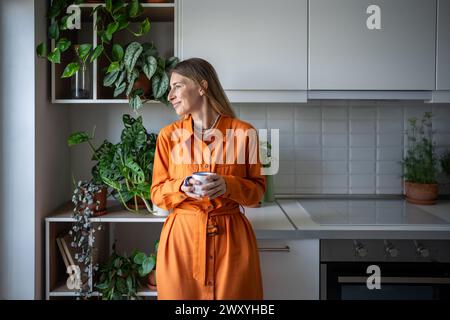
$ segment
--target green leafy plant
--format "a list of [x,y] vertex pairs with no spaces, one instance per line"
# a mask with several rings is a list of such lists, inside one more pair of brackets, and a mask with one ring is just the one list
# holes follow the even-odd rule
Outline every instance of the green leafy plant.
[[[129,299],[140,299],[137,295],[139,288],[144,286],[147,279],[143,280],[142,278],[147,276],[156,266],[156,255],[153,253],[147,256],[144,252],[136,250],[132,253],[130,257],[118,254],[113,245],[113,252],[106,264],[100,267],[100,275],[99,282],[96,287],[102,295],[102,299],[107,300],[119,300],[124,298]],[[155,245],[157,251],[157,242]]]
[[439,170],[438,166],[439,162],[435,152],[435,145],[432,140],[433,133],[432,128],[432,112],[426,112],[420,122],[415,117],[408,119],[409,126],[406,132],[407,140],[407,152],[402,161],[404,172],[404,179],[408,182],[426,184],[432,184],[436,183],[437,174]]
[[[148,100],[158,100],[166,105],[168,104],[167,97],[169,89],[169,81],[168,72],[180,61],[175,57],[170,57],[167,60],[160,56],[154,44],[148,43],[141,44],[137,42],[132,42],[127,47],[124,54],[122,48],[117,44],[118,59],[111,64],[103,81],[103,85],[108,87],[115,86],[114,98],[126,91],[130,105],[133,110],[137,110],[142,107],[142,103]],[[135,82],[143,74],[151,83],[151,92],[149,96],[146,96],[146,92],[141,88],[134,88]]]
[[[126,209],[132,211],[138,211],[138,198],[144,203],[148,211],[152,212],[150,197],[150,190],[157,135],[154,133],[148,133],[143,125],[141,116],[135,119],[126,114],[123,117],[124,128],[121,134],[121,140],[117,145],[105,140],[97,149],[92,142],[93,137],[84,132],[77,132],[72,134],[69,138],[71,145],[81,144],[87,142],[93,151],[93,155],[92,160],[96,161],[95,165],[92,169],[92,174],[94,181],[100,181],[113,189],[112,195],[123,204]],[[131,199],[134,203],[135,210],[131,209],[127,204]]]

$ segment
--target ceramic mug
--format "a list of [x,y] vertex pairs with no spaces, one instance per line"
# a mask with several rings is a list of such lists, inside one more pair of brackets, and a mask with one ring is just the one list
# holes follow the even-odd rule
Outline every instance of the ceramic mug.
[[206,181],[207,176],[215,174],[212,172],[195,172],[197,173],[193,173],[192,176],[195,180],[197,180],[201,182],[201,184],[195,185],[194,186],[194,193],[195,193],[202,196],[203,195],[201,190],[200,188]]

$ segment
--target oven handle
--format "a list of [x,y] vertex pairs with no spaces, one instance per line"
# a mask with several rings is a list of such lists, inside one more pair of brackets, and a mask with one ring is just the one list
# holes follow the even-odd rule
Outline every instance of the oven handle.
[[[450,278],[440,277],[432,278],[434,277],[381,277],[380,281],[381,283],[400,284],[450,284]],[[364,277],[338,276],[338,283],[366,283],[368,278]]]

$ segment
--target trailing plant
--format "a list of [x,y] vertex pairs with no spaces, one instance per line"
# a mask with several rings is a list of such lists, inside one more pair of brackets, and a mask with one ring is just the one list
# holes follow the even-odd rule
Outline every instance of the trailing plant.
[[144,252],[135,250],[129,258],[126,254],[122,255],[118,254],[115,249],[115,245],[113,245],[113,252],[107,263],[100,268],[100,277],[99,282],[96,287],[102,295],[102,299],[107,300],[119,300],[124,298],[129,299],[140,299],[137,295],[139,288],[144,286],[142,278],[147,276],[154,268],[156,264],[156,255],[153,253],[147,256]]
[[[92,150],[93,154],[92,160],[98,161],[92,169],[92,175],[96,181],[100,181],[113,189],[112,195],[123,204],[126,209],[132,211],[136,211],[138,207],[138,198],[140,198],[145,205],[148,211],[152,213],[152,208],[150,200],[150,189],[152,176],[153,164],[157,135],[154,133],[148,133],[143,125],[141,116],[135,119],[129,115],[125,114],[123,118],[124,129],[122,130],[120,143],[114,144],[106,140],[97,149],[92,142],[93,137],[84,132],[77,132],[71,135],[71,141],[72,145],[79,144],[87,142]],[[131,209],[126,203],[132,199],[136,210]]]
[[[100,204],[95,202],[95,195],[101,191],[101,187],[90,181],[78,181],[73,192],[72,201],[74,205],[72,216],[74,220],[71,227],[69,234],[72,238],[71,246],[76,250],[75,258],[80,268],[79,283],[79,292],[81,297],[89,297],[92,293],[92,289],[87,280],[92,278],[94,271],[98,270],[98,265],[93,263],[93,250],[95,239],[95,228],[91,221],[94,208]],[[98,230],[102,229],[100,224]]]
[[408,128],[406,132],[407,140],[407,150],[402,162],[404,171],[404,179],[408,182],[427,184],[432,184],[436,183],[437,174],[439,170],[438,166],[439,162],[435,152],[435,145],[432,140],[433,133],[432,128],[432,112],[426,112],[420,122],[415,117],[408,119]]

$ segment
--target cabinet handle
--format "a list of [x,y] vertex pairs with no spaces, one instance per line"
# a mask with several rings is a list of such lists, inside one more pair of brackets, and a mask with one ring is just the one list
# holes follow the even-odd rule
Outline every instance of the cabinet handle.
[[261,247],[257,249],[262,252],[290,252],[290,248],[289,246],[285,246],[283,247]]

